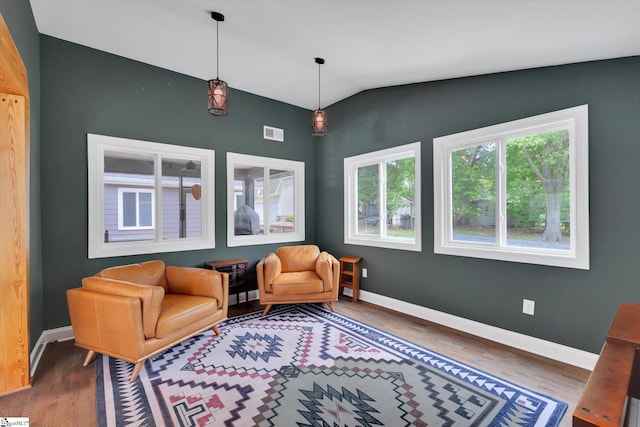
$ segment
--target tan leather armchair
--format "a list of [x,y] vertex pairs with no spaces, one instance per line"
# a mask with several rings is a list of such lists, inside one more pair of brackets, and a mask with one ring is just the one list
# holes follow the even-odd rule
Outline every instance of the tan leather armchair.
[[263,315],[268,313],[273,304],[305,303],[325,302],[333,312],[334,310],[332,303],[338,299],[340,265],[337,259],[326,251],[321,252],[317,245],[298,245],[281,247],[261,259],[256,267],[259,293],[261,304],[266,305]]
[[217,324],[227,319],[228,309],[228,275],[214,270],[194,268],[165,266],[163,261],[158,260],[141,263],[108,268],[91,277],[83,278],[82,287],[67,290],[67,299],[76,345],[89,350],[82,366],[86,366],[92,361],[96,352],[128,361],[135,364],[130,381],[135,381],[147,359],[207,329],[212,329],[216,334],[220,334]]

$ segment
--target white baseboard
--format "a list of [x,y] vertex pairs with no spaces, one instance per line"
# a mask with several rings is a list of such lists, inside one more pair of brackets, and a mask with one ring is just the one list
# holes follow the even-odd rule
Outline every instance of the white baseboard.
[[526,335],[503,329],[410,303],[366,291],[360,290],[360,296],[361,300],[407,314],[483,338],[550,359],[555,360],[588,370],[593,370],[599,355]]
[[[502,344],[588,370],[593,370],[599,355],[570,347],[492,326],[414,304],[362,290],[360,290],[360,300],[407,314]],[[43,331],[30,355],[31,376],[33,376],[47,343],[74,339],[72,326],[58,328]],[[244,293],[229,296],[229,303],[233,304],[245,302]],[[251,290],[249,294],[249,300],[259,300],[258,290]],[[351,295],[351,289],[345,289],[345,295]]]
[[34,375],[45,348],[47,344],[58,341],[66,341],[74,338],[73,331],[71,326],[62,327],[43,331],[30,354],[30,374],[32,378]]

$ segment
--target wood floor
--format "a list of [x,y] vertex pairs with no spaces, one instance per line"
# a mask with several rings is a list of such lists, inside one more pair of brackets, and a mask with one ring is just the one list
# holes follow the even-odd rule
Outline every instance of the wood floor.
[[[419,319],[363,302],[353,303],[345,297],[333,305],[337,312],[384,330],[459,361],[536,391],[566,402],[570,406],[561,422],[561,427],[571,426],[571,416],[590,373],[589,371],[546,359],[462,333]],[[93,365],[81,367],[86,352],[74,346],[72,341],[48,344],[32,382],[31,388],[0,398],[0,417],[29,417],[31,427],[96,426],[95,389],[95,370]],[[259,310],[257,301],[230,307],[230,317]]]

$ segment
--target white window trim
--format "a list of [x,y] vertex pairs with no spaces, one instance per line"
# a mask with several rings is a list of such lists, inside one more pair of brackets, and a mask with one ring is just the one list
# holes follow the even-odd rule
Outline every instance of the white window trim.
[[[118,201],[118,230],[147,230],[154,229],[155,225],[155,202],[154,191],[150,189],[137,188],[133,187],[117,187]],[[139,201],[139,193],[146,193],[151,194],[152,211],[151,214],[152,226],[124,226],[124,212],[123,193],[136,193],[136,222],[139,223],[139,210],[140,206]]]
[[[300,242],[305,240],[305,166],[304,162],[227,152],[227,246],[232,247],[280,243]],[[234,174],[236,165],[241,166],[247,166],[262,167],[266,169],[280,169],[292,171],[294,175],[294,231],[285,233],[269,233],[268,227],[265,227],[266,234],[254,235],[235,235],[234,222],[234,185],[235,181]],[[269,176],[265,174],[264,189],[270,188],[268,180]]]
[[[505,123],[437,138],[433,143],[434,190],[434,253],[443,254],[582,269],[590,269],[589,246],[588,136],[588,105],[575,107]],[[451,153],[462,148],[479,145],[491,141],[502,140],[535,133],[541,133],[568,127],[570,131],[570,188],[571,194],[570,209],[571,233],[570,250],[559,250],[540,248],[528,248],[500,245],[506,227],[500,219],[501,212],[505,212],[506,195],[500,182],[504,180],[505,167],[498,149],[496,163],[501,172],[497,174],[496,181],[498,205],[496,209],[496,228],[498,244],[467,243],[452,239],[453,225],[451,219],[452,194],[451,181]]]
[[[214,191],[215,187],[214,176],[215,154],[213,150],[159,143],[92,134],[87,134],[88,178],[88,259],[154,253],[174,252],[215,248],[215,199]],[[202,201],[202,236],[197,238],[163,239],[161,227],[155,227],[155,240],[127,242],[104,242],[104,153],[116,151],[129,154],[153,155],[160,159],[165,158],[201,161]],[[162,224],[162,191],[157,191],[154,197],[155,224]],[[161,188],[161,161],[156,160],[156,188]]]
[[[421,142],[413,143],[355,156],[344,159],[344,244],[378,247],[421,252],[422,248],[421,239]],[[414,205],[415,213],[415,222],[414,226],[415,238],[411,239],[386,236],[387,237],[358,234],[357,170],[361,167],[374,164],[383,165],[386,161],[404,158],[414,157],[414,163],[415,181],[414,185],[415,195]],[[380,223],[386,220],[386,209],[379,209]],[[387,206],[384,202],[386,191],[380,191],[380,197],[379,206]],[[379,189],[385,189],[384,173],[380,173]]]

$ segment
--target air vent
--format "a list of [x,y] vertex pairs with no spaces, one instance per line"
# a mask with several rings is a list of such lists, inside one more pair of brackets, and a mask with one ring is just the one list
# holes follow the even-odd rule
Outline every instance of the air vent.
[[279,142],[283,142],[284,140],[284,130],[282,129],[277,128],[265,125],[263,128],[263,135],[264,139],[277,141]]

